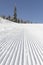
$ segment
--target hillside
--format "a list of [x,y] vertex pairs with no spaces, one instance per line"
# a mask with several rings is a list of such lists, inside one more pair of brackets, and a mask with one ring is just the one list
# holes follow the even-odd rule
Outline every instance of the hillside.
[[20,24],[16,23],[6,20],[5,20],[1,18],[0,19],[0,65],[43,65],[43,24]]

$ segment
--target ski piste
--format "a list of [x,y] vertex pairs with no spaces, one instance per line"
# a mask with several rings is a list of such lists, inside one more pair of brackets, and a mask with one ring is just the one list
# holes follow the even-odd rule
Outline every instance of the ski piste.
[[0,65],[43,65],[43,24],[24,24],[18,23],[20,24],[12,22],[11,21],[0,18]]

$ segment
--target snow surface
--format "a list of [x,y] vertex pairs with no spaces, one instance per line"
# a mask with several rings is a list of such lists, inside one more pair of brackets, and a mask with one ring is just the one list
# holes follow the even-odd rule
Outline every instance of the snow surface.
[[5,20],[1,18],[0,19],[0,65],[43,65],[43,24],[21,24],[10,22],[12,21]]

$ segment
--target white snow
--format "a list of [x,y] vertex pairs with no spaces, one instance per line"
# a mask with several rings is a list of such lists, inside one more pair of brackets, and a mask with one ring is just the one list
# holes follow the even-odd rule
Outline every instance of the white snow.
[[6,20],[5,20],[1,18],[0,19],[0,65],[43,65],[43,24],[20,24],[16,23]]

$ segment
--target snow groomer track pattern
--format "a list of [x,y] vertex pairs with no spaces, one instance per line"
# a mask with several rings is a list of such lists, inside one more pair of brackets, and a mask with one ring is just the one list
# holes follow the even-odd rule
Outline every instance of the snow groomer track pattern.
[[[3,24],[4,26],[2,28],[4,29],[1,29],[0,34],[0,65],[43,65],[43,25],[41,24],[24,24],[10,23],[6,23],[4,24],[2,23],[1,25],[0,23],[1,27]],[[5,24],[6,24],[6,27],[5,25]],[[7,27],[8,25],[9,27]],[[4,21],[4,20],[3,19],[3,21]],[[11,25],[12,26],[10,26],[10,25]]]

